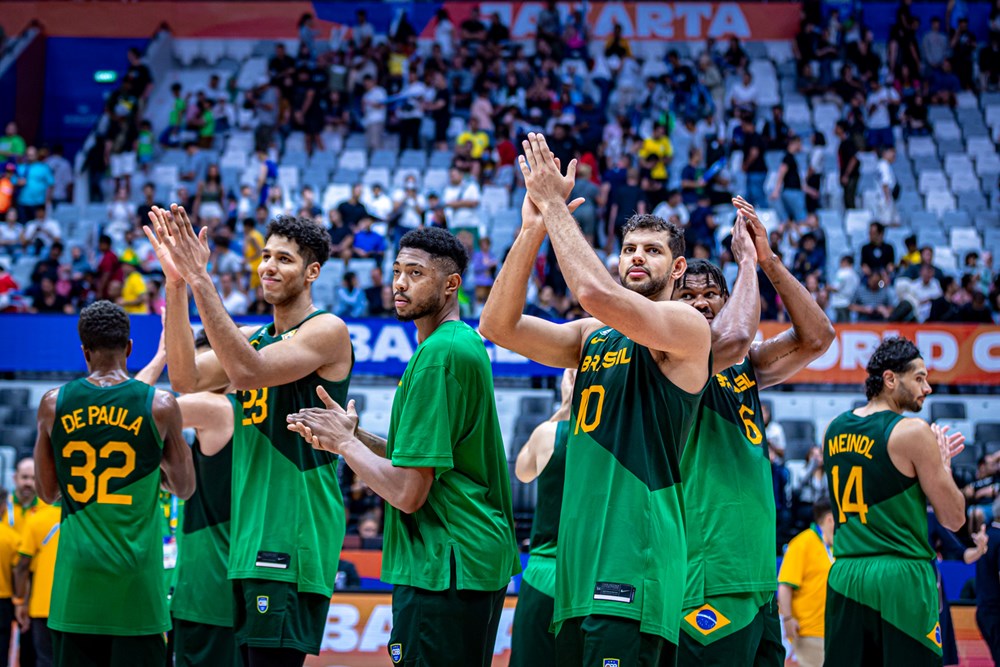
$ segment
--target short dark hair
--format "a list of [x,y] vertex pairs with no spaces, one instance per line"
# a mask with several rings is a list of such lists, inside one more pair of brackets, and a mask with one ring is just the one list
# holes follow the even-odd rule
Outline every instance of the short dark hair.
[[211,349],[212,346],[207,334],[206,330],[202,327],[194,337],[194,346],[196,350],[202,348]]
[[306,265],[316,262],[323,265],[329,257],[331,240],[328,231],[323,227],[317,224],[311,218],[287,216],[282,215],[277,217],[269,223],[265,237],[265,241],[275,234],[296,242],[305,261]]
[[629,233],[642,229],[646,229],[656,232],[668,232],[670,236],[668,246],[674,259],[683,256],[685,251],[685,241],[683,231],[672,222],[651,214],[633,214],[626,222],[622,229],[622,238]]
[[100,300],[84,308],[80,313],[78,323],[78,332],[83,348],[91,350],[123,350],[127,348],[130,338],[130,319],[122,307],[107,300]]
[[865,381],[865,390],[867,399],[871,400],[880,394],[884,387],[883,373],[888,370],[898,373],[905,372],[913,361],[921,357],[919,350],[914,343],[904,337],[892,337],[884,340],[875,351],[869,361],[866,368],[868,376]]
[[870,227],[874,228],[879,234],[884,234],[886,228],[884,224],[878,221],[874,221],[870,223]]
[[826,515],[832,512],[832,507],[828,496],[823,495],[813,503],[813,513],[814,521],[818,524],[824,519]]
[[444,229],[436,227],[426,227],[421,229],[415,229],[404,234],[399,243],[399,249],[409,248],[426,251],[433,259],[444,262],[449,273],[457,273],[462,276],[465,272],[469,261],[468,252],[463,244],[450,232]]
[[729,292],[726,280],[720,268],[715,264],[707,260],[698,258],[688,259],[687,268],[678,285],[679,289],[685,287],[687,278],[691,276],[701,275],[708,276],[710,280],[717,285],[722,295],[727,298],[729,297]]

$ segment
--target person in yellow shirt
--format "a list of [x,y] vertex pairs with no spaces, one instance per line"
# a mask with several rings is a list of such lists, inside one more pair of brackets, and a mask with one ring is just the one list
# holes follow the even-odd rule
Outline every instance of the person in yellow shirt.
[[672,143],[667,135],[666,125],[658,123],[653,127],[653,136],[645,139],[640,150],[640,158],[644,167],[650,170],[650,177],[655,180],[666,181],[668,177],[668,167],[673,155]]
[[122,254],[121,262],[123,273],[123,279],[122,290],[118,302],[128,314],[150,314],[148,288],[139,268],[140,262],[138,257],[134,252],[130,253],[126,252]]
[[822,497],[813,504],[814,524],[791,540],[784,556],[778,578],[778,603],[786,637],[793,646],[799,667],[822,667],[824,660],[824,630],[827,581],[833,558],[831,550],[835,523],[828,498]]
[[486,151],[490,145],[490,139],[488,134],[480,128],[479,122],[476,117],[470,117],[467,130],[459,134],[456,141],[456,145],[462,145],[466,143],[471,143],[472,145],[470,156],[476,160],[482,160]]
[[260,278],[258,274],[258,268],[262,260],[262,250],[266,241],[260,231],[256,228],[257,222],[255,218],[250,217],[245,219],[243,223],[244,233],[244,259],[250,273],[249,290],[252,293],[255,289],[261,285]]
[[[13,579],[13,568],[17,558],[17,551],[20,538],[15,528],[4,521],[0,527],[0,665],[7,666],[12,633],[12,624],[15,613]],[[6,490],[0,489],[0,495],[6,503],[8,495]]]
[[3,522],[14,529],[19,535],[22,533],[27,517],[33,514],[40,509],[49,506],[38,498],[35,488],[35,467],[33,458],[29,456],[21,459],[16,465],[14,477],[14,494],[5,494],[5,501],[3,505]]
[[47,626],[58,546],[61,511],[60,506],[46,506],[27,519],[17,552],[19,556],[14,574],[15,596],[15,616],[23,634],[29,631],[35,651],[37,667],[51,667],[53,663],[51,635]]

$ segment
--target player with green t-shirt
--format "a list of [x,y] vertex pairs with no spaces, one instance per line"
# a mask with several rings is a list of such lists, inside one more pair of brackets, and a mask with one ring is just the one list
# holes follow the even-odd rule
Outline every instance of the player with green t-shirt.
[[825,666],[830,667],[853,667],[857,665],[941,666],[942,650],[938,592],[933,560],[936,556],[928,541],[927,501],[944,527],[955,532],[965,523],[964,498],[951,475],[951,459],[963,449],[964,437],[917,418],[903,418],[904,411],[919,412],[927,395],[931,394],[927,369],[916,345],[903,337],[885,338],[868,361],[865,388],[868,404],[837,416],[829,425],[823,441],[824,464],[836,524],[833,547],[836,558],[829,573],[825,623]]
[[490,361],[481,337],[459,318],[458,294],[468,262],[467,250],[449,231],[433,227],[408,232],[402,238],[393,269],[394,302],[397,319],[415,322],[419,343],[404,372],[394,397],[387,442],[357,431],[357,415],[351,402],[344,411],[342,399],[323,395],[327,410],[307,410],[288,417],[289,425],[321,451],[340,453],[356,475],[386,501],[382,580],[393,585],[393,624],[388,649],[393,664],[471,667],[491,665],[507,584],[521,570],[516,546],[508,467],[496,409]]
[[555,664],[555,637],[550,631],[553,616],[555,589],[557,541],[565,474],[566,446],[570,425],[569,419],[576,376],[576,369],[565,369],[561,383],[562,402],[551,418],[537,426],[517,456],[515,473],[520,481],[527,484],[537,479],[537,499],[530,538],[529,560],[522,577],[512,632],[510,667],[523,667]]
[[89,375],[46,393],[38,410],[39,431],[35,448],[38,496],[50,503],[62,497],[59,553],[55,570],[48,626],[52,632],[54,662],[56,666],[93,665],[162,667],[167,649],[162,633],[170,628],[165,592],[159,498],[160,485],[183,499],[190,497],[196,486],[190,451],[181,433],[181,416],[173,395],[129,377],[125,366],[131,347],[129,318],[122,308],[107,301],[98,301],[80,312],[78,328]]
[[[543,136],[530,132],[519,164],[528,190],[522,208],[522,226],[484,308],[480,323],[482,333],[495,343],[546,365],[578,369],[570,419],[563,500],[559,526],[553,623],[556,634],[556,664],[602,667],[611,664],[674,664],[687,560],[679,468],[680,451],[692,426],[699,398],[709,379],[711,336],[708,323],[693,307],[671,300],[674,284],[685,272],[683,231],[671,223],[650,215],[634,215],[625,226],[619,265],[620,285],[611,277],[570,214],[583,200],[565,204],[574,184],[575,161],[571,162],[564,177]],[[592,318],[558,324],[523,314],[527,285],[547,231],[568,286]]]
[[[322,386],[340,401],[345,399],[354,357],[345,322],[313,306],[310,289],[329,255],[329,234],[312,220],[280,217],[270,223],[258,271],[265,299],[275,307],[273,324],[240,329],[228,315],[206,268],[210,255],[205,230],[196,236],[184,208],[173,205],[169,212],[156,207],[149,215],[155,229],[145,228],[164,270],[166,281],[166,350],[172,388],[184,393],[234,388],[243,412],[233,442],[231,533],[228,571],[234,587],[236,635],[247,665],[303,665],[306,653],[319,653],[345,531],[345,512],[337,478],[337,456],[311,448],[286,429],[285,415],[321,404],[315,389]],[[187,288],[192,292],[213,349],[196,355],[190,330]]]
[[[713,377],[700,403],[697,419],[681,459],[687,529],[688,568],[678,665],[685,667],[698,665],[780,667],[785,663],[776,599],[775,534],[776,519],[771,468],[759,391],[786,380],[824,352],[833,340],[834,330],[823,311],[770,248],[767,233],[751,206],[739,197],[732,201],[739,211],[732,233],[732,253],[739,269],[731,297],[721,269],[706,260],[692,259],[672,298],[692,305],[707,318],[712,329]],[[760,305],[757,271],[758,258],[761,269],[774,286],[790,316],[791,328],[761,342],[752,344],[759,325]],[[730,483],[736,474],[740,483]]]

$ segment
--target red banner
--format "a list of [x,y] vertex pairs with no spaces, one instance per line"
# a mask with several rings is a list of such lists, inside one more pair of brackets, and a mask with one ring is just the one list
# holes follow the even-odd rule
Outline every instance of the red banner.
[[[857,324],[853,325],[835,325],[837,337],[827,352],[793,377],[789,382],[825,384],[862,384],[866,376],[865,367],[870,357],[883,338],[901,335],[913,341],[919,348],[929,371],[930,384],[1000,385],[1000,326],[950,325]],[[762,322],[761,335],[768,338],[788,328],[787,324]]]

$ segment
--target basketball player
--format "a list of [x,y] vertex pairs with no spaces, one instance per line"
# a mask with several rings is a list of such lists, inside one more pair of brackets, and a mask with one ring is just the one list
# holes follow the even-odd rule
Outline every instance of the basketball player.
[[405,233],[392,269],[396,318],[415,322],[419,344],[402,377],[393,402],[388,442],[374,441],[370,435],[357,436],[357,415],[351,402],[346,411],[326,396],[327,410],[309,410],[288,416],[289,426],[318,447],[342,455],[355,474],[386,501],[382,580],[393,585],[393,624],[388,648],[393,664],[463,667],[490,667],[507,585],[520,568],[515,539],[508,467],[495,405],[491,366],[481,337],[459,318],[458,293],[469,258],[463,244],[447,230],[430,227]]
[[[243,408],[242,426],[254,427],[244,444],[234,443],[229,578],[234,581],[237,638],[249,667],[303,665],[306,653],[319,653],[345,530],[345,512],[336,474],[337,456],[311,448],[285,428],[285,416],[305,407],[322,405],[315,393],[317,385],[325,387],[336,400],[345,401],[354,357],[346,325],[340,319],[313,306],[310,289],[329,253],[329,235],[311,220],[280,217],[269,224],[259,272],[265,299],[274,306],[274,323],[261,327],[240,329],[228,315],[206,269],[210,253],[204,227],[197,237],[183,208],[173,205],[169,212],[156,207],[149,216],[156,230],[145,228],[164,269],[166,281],[166,348],[172,388],[185,394],[233,387]],[[187,288],[190,287],[213,349],[196,356],[190,329]]]
[[868,404],[835,417],[825,434],[824,461],[836,524],[833,549],[836,559],[829,573],[825,625],[825,666],[832,667],[867,665],[918,667],[942,664],[938,595],[933,560],[936,556],[928,543],[927,500],[943,527],[956,532],[965,522],[964,498],[951,476],[951,459],[963,449],[964,437],[917,418],[903,418],[904,411],[919,412],[930,389],[927,369],[915,345],[903,337],[885,338],[868,361],[865,388]]
[[[170,607],[173,629],[174,666],[179,667],[198,667],[205,665],[224,667],[239,667],[242,663],[233,628],[232,584],[227,579],[230,533],[233,447],[235,414],[242,420],[242,408],[232,395],[212,391],[178,396],[184,427],[196,429],[196,439],[191,449],[197,485],[195,492],[182,506],[180,526],[177,533],[178,549]],[[152,360],[135,377],[152,384],[162,373],[167,358],[162,334],[160,346]],[[203,329],[195,338],[195,350],[200,352],[211,348]]]
[[[706,319],[688,305],[670,300],[674,284],[685,272],[683,233],[677,226],[652,215],[634,215],[625,226],[619,263],[620,285],[614,281],[583,236],[566,203],[574,182],[575,160],[563,176],[542,135],[529,132],[519,164],[527,186],[527,197],[522,207],[522,226],[481,316],[481,333],[496,343],[546,365],[577,369],[567,448],[565,491],[559,527],[554,619],[557,664],[603,667],[608,664],[674,664],[678,636],[686,553],[679,469],[680,450],[690,431],[700,396],[709,378],[711,335]],[[523,315],[527,283],[547,231],[568,285],[592,318],[561,324]]]
[[[701,400],[697,418],[681,460],[688,538],[688,573],[678,665],[683,666],[784,666],[784,652],[776,601],[777,577],[775,563],[776,525],[774,493],[759,391],[784,381],[823,353],[833,341],[834,329],[821,308],[770,248],[767,233],[750,204],[737,197],[738,219],[733,229],[732,252],[739,268],[731,299],[722,270],[706,260],[693,259],[674,291],[673,299],[692,305],[711,323],[714,377]],[[757,272],[758,259],[763,274],[772,282],[791,318],[791,328],[752,346],[759,325],[760,305]],[[727,482],[738,474],[739,484]]]
[[566,443],[569,431],[571,407],[576,369],[565,369],[561,384],[562,403],[550,419],[537,426],[518,454],[515,472],[520,481],[527,484],[537,479],[537,500],[532,526],[528,565],[523,574],[513,626],[510,667],[524,667],[555,664],[555,637],[550,631],[553,614],[555,590],[557,539],[565,473]]
[[183,499],[192,496],[195,480],[189,449],[181,434],[181,415],[173,396],[129,377],[125,365],[132,348],[129,317],[120,306],[100,300],[80,311],[78,328],[89,375],[46,393],[39,406],[35,454],[38,496],[50,503],[62,496],[61,533],[48,625],[52,635],[55,666],[92,665],[162,667],[167,653],[163,634],[170,626],[163,577],[161,525],[157,520],[160,485]]

